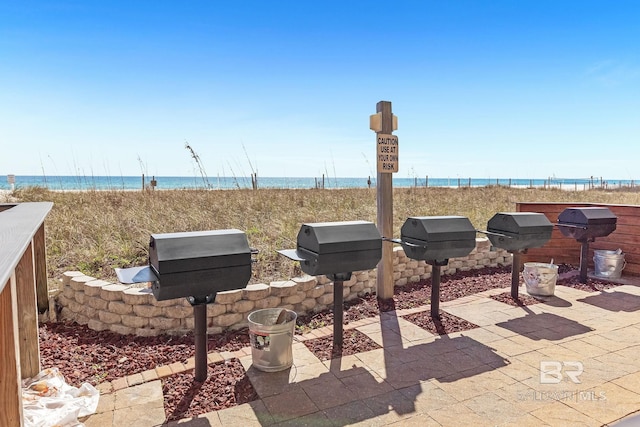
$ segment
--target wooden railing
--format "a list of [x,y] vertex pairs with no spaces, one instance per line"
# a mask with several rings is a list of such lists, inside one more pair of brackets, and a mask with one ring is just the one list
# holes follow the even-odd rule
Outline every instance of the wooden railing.
[[49,202],[0,204],[0,401],[2,405],[0,412],[0,426],[20,426],[24,425],[21,392],[21,380],[35,376],[40,370],[40,362],[38,328],[38,313],[46,309],[48,305],[44,221],[53,204]]
[[[625,255],[626,266],[623,271],[623,275],[640,275],[640,206],[632,205],[598,204],[592,203],[517,203],[517,210],[525,212],[536,212],[543,213],[553,224],[557,223],[558,216],[565,208],[574,207],[603,206],[609,208],[617,217],[617,229],[608,236],[596,238],[594,242],[589,245],[588,265],[591,270],[594,266],[593,262],[594,250],[612,250],[621,249]],[[529,249],[523,257],[523,262],[548,262],[553,258],[556,264],[565,263],[579,266],[580,258],[581,244],[572,238],[563,236],[558,227],[554,227],[550,241],[546,243],[544,247]]]

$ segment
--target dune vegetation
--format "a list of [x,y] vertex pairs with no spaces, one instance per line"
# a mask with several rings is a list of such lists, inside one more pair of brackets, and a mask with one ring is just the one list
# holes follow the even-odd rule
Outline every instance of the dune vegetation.
[[[50,191],[36,186],[17,190],[0,198],[0,202],[52,201],[54,206],[45,223],[47,251],[47,263],[50,287],[55,285],[64,271],[79,270],[91,276],[107,280],[115,280],[114,268],[147,264],[149,238],[151,233],[161,233],[235,228],[246,232],[250,245],[258,250],[251,283],[263,283],[290,278],[300,274],[299,265],[275,252],[279,249],[295,248],[297,233],[302,223],[333,221],[362,220],[376,222],[376,189],[303,189],[123,191]],[[640,205],[640,193],[635,189],[570,191],[557,189],[527,188],[509,188],[501,185],[477,188],[394,188],[394,237],[399,237],[400,228],[408,216],[453,215],[466,215],[477,229],[484,229],[488,220],[498,211],[515,211],[517,202],[585,202]]]

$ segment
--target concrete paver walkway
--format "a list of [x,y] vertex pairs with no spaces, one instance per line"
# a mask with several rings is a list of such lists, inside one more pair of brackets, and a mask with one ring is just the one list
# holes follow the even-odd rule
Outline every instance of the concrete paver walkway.
[[[84,420],[86,426],[271,426],[381,426],[385,425],[448,426],[574,426],[632,425],[638,418],[624,418],[640,410],[640,285],[632,280],[613,289],[590,293],[558,285],[555,296],[542,303],[525,307],[513,307],[489,298],[489,294],[505,292],[509,289],[493,290],[441,304],[441,309],[478,325],[476,329],[443,336],[435,336],[407,321],[402,316],[428,307],[382,314],[378,317],[349,324],[344,328],[357,328],[384,348],[323,362],[319,360],[300,341],[293,342],[294,366],[282,372],[266,373],[252,367],[250,350],[210,355],[210,362],[224,358],[239,357],[259,397],[256,401],[233,408],[205,414],[197,418],[165,423],[160,378],[172,369],[135,376],[100,386],[103,393],[97,413]],[[333,331],[328,327],[301,338],[311,339]],[[194,368],[188,365],[173,369]]]

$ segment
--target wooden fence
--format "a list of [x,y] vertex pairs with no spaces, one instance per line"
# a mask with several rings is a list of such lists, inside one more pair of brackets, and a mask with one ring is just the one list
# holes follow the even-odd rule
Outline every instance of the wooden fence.
[[44,221],[53,204],[49,202],[0,204],[0,401],[2,405],[0,412],[0,426],[24,426],[21,392],[21,379],[33,377],[40,372],[40,362],[38,328],[38,312],[46,309],[48,305]]
[[[625,256],[626,266],[623,271],[623,275],[640,275],[640,206],[585,203],[517,203],[517,211],[543,213],[553,224],[557,223],[558,216],[565,208],[576,207],[603,206],[609,208],[617,217],[617,223],[616,230],[606,237],[598,237],[589,246],[588,265],[590,270],[594,268],[593,258],[595,250],[614,250],[621,248]],[[555,264],[566,263],[578,266],[580,262],[581,244],[574,239],[563,236],[558,227],[554,227],[551,239],[544,247],[529,249],[527,254],[522,257],[523,262],[548,262],[553,258]]]

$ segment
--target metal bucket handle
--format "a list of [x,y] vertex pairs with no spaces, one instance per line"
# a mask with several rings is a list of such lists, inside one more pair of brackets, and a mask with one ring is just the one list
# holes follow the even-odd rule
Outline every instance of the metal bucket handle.
[[[623,263],[622,268],[623,269],[625,268],[627,264],[626,259],[623,259]],[[596,262],[596,258],[594,255],[593,261]]]
[[[623,259],[623,262],[621,270],[620,268],[621,272],[625,268],[627,264],[626,259]],[[594,263],[596,262],[596,258],[595,255],[593,259]]]

